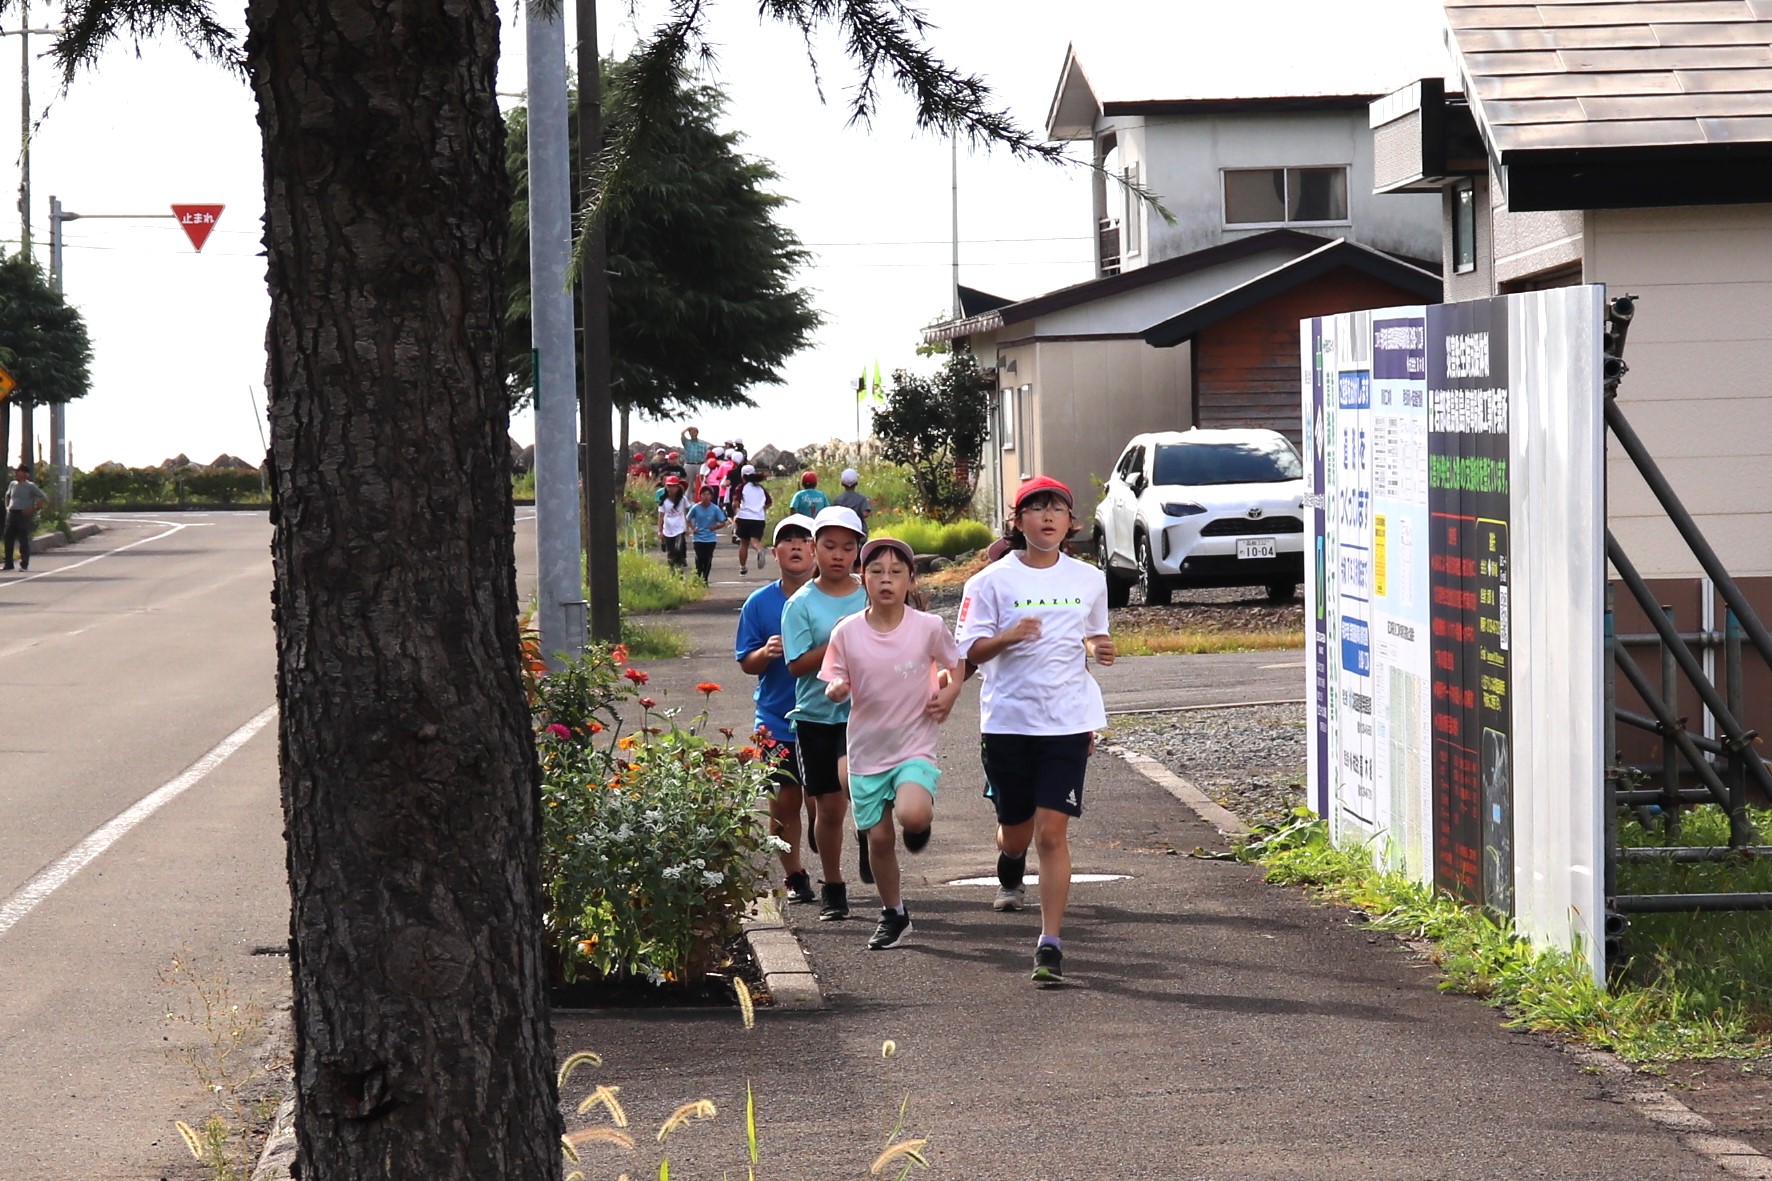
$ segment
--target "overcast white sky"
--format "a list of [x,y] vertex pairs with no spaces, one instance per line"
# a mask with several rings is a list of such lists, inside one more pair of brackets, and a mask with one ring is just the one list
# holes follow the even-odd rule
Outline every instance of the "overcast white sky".
[[[68,411],[74,463],[155,463],[180,451],[203,463],[225,452],[256,459],[261,454],[266,298],[260,245],[262,178],[254,104],[244,83],[165,44],[115,50],[64,95],[49,61],[36,60],[31,77],[33,237],[47,267],[50,195],[82,214],[166,214],[174,201],[223,203],[227,209],[200,255],[169,216],[139,220],[86,218],[65,224],[64,288],[87,319],[95,346],[94,391]],[[757,408],[701,414],[703,436],[791,446],[855,434],[854,379],[863,366],[929,368],[914,352],[920,326],[949,306],[950,169],[946,142],[916,135],[907,101],[886,102],[870,129],[845,126],[852,73],[832,38],[817,47],[828,105],[820,107],[802,43],[784,28],[763,25],[746,0],[714,0],[712,29],[731,125],[745,135],[744,150],[773,162],[793,203],[782,216],[816,257],[801,279],[828,318],[814,345],[783,367],[784,384],[753,390]],[[926,0],[937,48],[952,65],[982,74],[1025,127],[1041,130],[1069,42],[1082,44],[1092,77],[1115,71],[1179,93],[1281,92],[1315,69],[1405,82],[1420,75],[1423,47],[1437,41],[1438,0],[1089,0]],[[1026,297],[1090,277],[1088,185],[1080,170],[1011,163],[1002,153],[972,157],[962,151],[958,172],[962,283],[1011,297]],[[623,53],[637,38],[625,4],[604,2],[600,8],[604,49]],[[508,19],[499,90],[522,91],[525,77],[522,31]],[[0,37],[0,96],[18,95],[20,37]],[[0,149],[11,153],[0,191],[17,186],[17,120],[1,117]],[[675,437],[678,425],[640,424],[635,437]],[[0,231],[16,245],[19,222],[5,199]],[[33,28],[57,22],[59,9],[33,4]],[[661,9],[656,0],[641,0],[639,24],[647,30]],[[531,424],[519,418],[512,435],[530,442]],[[36,432],[47,449],[47,414],[37,415]],[[47,46],[33,37],[33,59]],[[4,21],[17,29],[16,5]]]

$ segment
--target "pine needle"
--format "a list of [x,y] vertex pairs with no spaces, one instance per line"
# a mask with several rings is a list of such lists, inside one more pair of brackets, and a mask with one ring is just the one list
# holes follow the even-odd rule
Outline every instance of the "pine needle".
[[929,1164],[920,1151],[927,1143],[926,1137],[898,1142],[885,1150],[873,1163],[870,1169],[871,1174],[879,1174],[894,1160],[903,1157],[927,1168]]

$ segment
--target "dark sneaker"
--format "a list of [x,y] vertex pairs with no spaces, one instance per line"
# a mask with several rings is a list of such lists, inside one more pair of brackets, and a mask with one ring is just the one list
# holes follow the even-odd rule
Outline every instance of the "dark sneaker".
[[841,882],[835,883],[826,882],[821,885],[822,903],[819,915],[819,921],[839,921],[847,919],[849,915],[849,908],[847,898],[846,883]]
[[906,829],[903,834],[903,843],[907,851],[914,854],[919,853],[927,846],[932,832],[931,827],[920,830],[914,830]]
[[808,871],[803,871],[787,875],[785,885],[787,900],[794,904],[809,904],[817,900],[817,896],[812,888]]
[[875,880],[871,867],[868,839],[866,833],[858,831],[856,835],[859,851],[859,874],[861,881],[865,884],[874,884]]
[[740,575],[745,575],[749,573],[746,567],[741,565],[739,569]]
[[1035,982],[1046,983],[1058,983],[1063,981],[1062,954],[1060,948],[1047,944],[1042,944],[1036,949],[1032,978]]
[[1025,903],[1025,886],[1000,886],[992,902],[993,910],[1000,912],[1010,912],[1023,910]]
[[891,908],[884,908],[875,931],[868,943],[869,949],[874,950],[892,949],[903,945],[913,928],[907,912],[902,914]]

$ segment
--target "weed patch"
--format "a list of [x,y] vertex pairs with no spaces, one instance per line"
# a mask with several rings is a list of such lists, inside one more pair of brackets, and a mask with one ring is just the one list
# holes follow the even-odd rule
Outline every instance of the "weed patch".
[[188,1150],[214,1181],[243,1181],[254,1171],[256,1148],[272,1118],[276,1102],[268,1085],[281,1064],[263,1056],[261,1050],[266,1014],[261,1004],[237,1001],[230,979],[199,970],[187,955],[180,954],[160,974],[161,982],[173,995],[165,1014],[166,1021],[189,1031],[190,1040],[173,1052],[187,1063],[209,1100],[209,1109],[194,1124],[176,1120],[175,1125]]
[[[1754,915],[1664,916],[1633,931],[1631,958],[1605,989],[1595,984],[1583,963],[1568,953],[1534,948],[1510,926],[1400,875],[1375,869],[1368,848],[1334,848],[1324,822],[1302,808],[1288,822],[1259,832],[1236,849],[1238,859],[1264,867],[1269,882],[1306,887],[1320,898],[1363,911],[1368,927],[1427,943],[1423,955],[1442,972],[1441,988],[1470,994],[1507,1011],[1507,1026],[1556,1036],[1614,1052],[1626,1060],[1644,1062],[1684,1058],[1758,1056],[1772,1047],[1765,966],[1772,939],[1762,930],[1743,936]],[[1642,866],[1657,876],[1729,868],[1725,866]],[[1689,819],[1682,836],[1701,844],[1700,825]],[[1707,919],[1734,920],[1701,931]]]
[[1303,644],[1303,629],[1274,631],[1188,627],[1176,628],[1145,626],[1114,630],[1113,636],[1118,654],[1126,656],[1281,650],[1301,648]]
[[624,613],[645,614],[667,611],[703,599],[707,593],[707,586],[687,571],[673,568],[659,556],[635,549],[622,549],[618,555],[619,603]]

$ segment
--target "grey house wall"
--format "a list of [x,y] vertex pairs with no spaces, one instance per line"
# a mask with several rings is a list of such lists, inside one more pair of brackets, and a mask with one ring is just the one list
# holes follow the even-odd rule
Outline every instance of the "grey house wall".
[[1136,206],[1145,247],[1140,255],[1123,257],[1121,269],[1129,269],[1251,235],[1273,226],[1227,228],[1223,212],[1221,170],[1239,168],[1348,166],[1348,221],[1339,224],[1295,227],[1328,238],[1343,237],[1395,254],[1424,260],[1440,256],[1442,215],[1435,194],[1373,195],[1373,142],[1365,107],[1348,111],[1221,113],[1153,117],[1111,116],[1098,123],[1097,143],[1110,131],[1117,137],[1121,166],[1137,163],[1143,181],[1178,220],[1170,225],[1152,210]]

